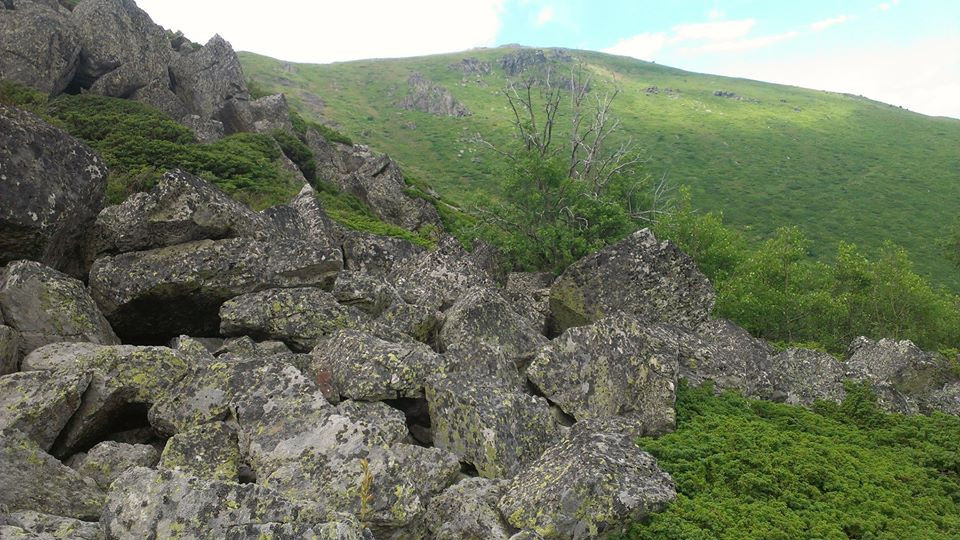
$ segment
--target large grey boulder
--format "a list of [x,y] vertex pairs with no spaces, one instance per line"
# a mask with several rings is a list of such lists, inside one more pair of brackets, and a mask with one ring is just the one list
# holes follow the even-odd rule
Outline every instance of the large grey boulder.
[[424,252],[425,249],[401,238],[380,236],[354,231],[346,231],[342,243],[345,269],[358,271],[373,276],[386,276],[394,269],[400,267],[406,260]]
[[237,434],[233,428],[224,422],[212,422],[202,424],[179,433],[168,439],[160,460],[159,467],[179,471],[200,478],[232,482],[238,482],[242,456],[240,452]]
[[6,324],[17,331],[20,356],[25,356],[38,347],[56,342],[88,342],[108,345],[121,343],[81,282],[34,261],[16,261],[10,263],[0,275],[0,309],[4,314]]
[[661,434],[673,430],[676,419],[674,405],[680,357],[689,350],[683,345],[685,334],[681,329],[662,323],[646,323],[625,314],[600,320],[588,326],[571,328],[546,346],[534,359],[527,371],[528,379],[537,386],[549,400],[578,420],[631,414],[642,418],[647,434]]
[[0,264],[19,259],[35,260],[77,277],[84,273],[82,253],[86,234],[103,204],[108,171],[103,162],[90,148],[30,113],[0,105],[0,221]]
[[352,306],[374,317],[378,316],[392,304],[403,301],[395,289],[382,278],[357,271],[346,270],[338,274],[332,290],[333,295],[340,304]]
[[865,337],[857,337],[848,348],[848,359],[843,365],[846,369],[846,376],[854,380],[869,382],[878,396],[879,405],[888,412],[897,412],[903,414],[915,414],[929,411],[926,401],[931,394],[950,382],[957,382],[958,378],[951,368],[949,361],[942,355],[924,352],[909,340],[896,341],[891,339],[871,340]]
[[163,341],[180,334],[201,335],[216,335],[220,325],[218,314],[221,304],[236,296],[269,288],[314,286],[330,287],[341,264],[339,253],[330,249],[321,249],[298,242],[284,241],[264,242],[235,238],[215,241],[204,240],[151,250],[100,258],[94,263],[90,276],[91,293],[118,334],[128,340]]
[[[32,368],[45,363],[45,368],[71,371],[89,374],[90,380],[79,407],[59,436],[52,450],[55,455],[66,456],[102,440],[111,433],[145,425],[147,409],[167,394],[168,390],[175,388],[188,371],[189,363],[180,353],[166,347],[106,346],[91,346],[87,344],[74,344],[66,349],[61,344],[48,346],[57,352],[48,356],[43,347],[26,359],[25,364]],[[33,361],[30,357],[45,358],[46,362]]]
[[677,497],[672,478],[659,468],[653,456],[637,447],[633,434],[603,429],[584,428],[571,431],[569,435],[516,475],[499,502],[499,509],[514,528],[533,530],[545,539],[581,539],[596,538],[663,510]]
[[228,42],[218,35],[214,35],[202,48],[176,58],[170,66],[174,81],[174,91],[193,113],[205,118],[209,118],[220,121],[223,125],[225,134],[253,130],[253,118],[249,108],[250,96],[246,86],[241,66],[234,51]]
[[260,133],[268,133],[279,130],[293,133],[293,127],[290,118],[290,110],[284,94],[276,94],[259,98],[250,102],[250,112],[253,124],[253,131]]
[[225,336],[238,336],[247,335],[259,339],[281,340],[296,351],[309,351],[326,336],[344,328],[358,328],[368,317],[357,309],[339,304],[333,294],[318,288],[304,287],[288,289],[272,289],[238,296],[224,303],[220,309],[220,333]]
[[689,341],[702,350],[700,354],[687,356],[694,361],[680,361],[680,375],[693,385],[698,386],[708,380],[713,382],[716,390],[731,390],[738,391],[747,396],[769,398],[772,392],[771,373],[771,360],[775,353],[774,349],[764,340],[752,336],[745,330],[730,321],[722,319],[708,320],[696,328],[695,334]]
[[23,532],[6,531],[0,525],[0,538],[7,538],[6,534],[13,540],[19,539],[54,540],[66,539],[73,540],[102,540],[103,536],[98,523],[63,517],[32,511],[18,511],[9,513],[4,517],[7,523],[6,527],[17,527]]
[[811,405],[816,399],[840,403],[845,395],[843,383],[845,376],[844,366],[828,353],[806,349],[788,349],[771,358],[771,381],[774,391],[773,399],[783,399],[786,403],[794,405]]
[[[114,484],[100,520],[108,539],[185,537],[199,539],[294,538],[308,537],[335,540],[360,540],[366,538],[360,524],[348,517],[334,515],[315,505],[291,500],[273,490],[255,485],[198,479],[183,473],[166,469],[155,470],[140,467],[129,470],[118,478]],[[279,534],[289,531],[290,537]]]
[[0,10],[0,36],[4,36],[0,44],[0,79],[19,83],[52,95],[61,93],[73,78],[78,63],[80,48],[77,35],[67,18],[56,9],[41,2],[17,2],[15,9]]
[[428,377],[444,372],[444,358],[422,344],[414,342],[392,343],[363,332],[351,330],[340,330],[317,345],[311,353],[320,369],[331,374],[342,398],[374,401],[387,399],[423,397],[423,387]]
[[465,478],[431,500],[425,516],[427,528],[432,538],[436,540],[507,540],[511,538],[509,526],[500,514],[496,505],[507,482],[478,478]]
[[204,239],[254,238],[260,229],[266,228],[263,218],[210,183],[180,170],[169,171],[149,192],[134,194],[121,204],[105,208],[97,217],[92,240],[92,257],[153,249]]
[[533,328],[546,336],[549,330],[550,307],[549,303],[550,293],[550,287],[555,279],[553,273],[535,272],[512,272],[507,275],[503,295],[512,305],[515,311],[526,319]]
[[435,445],[452,452],[462,461],[472,464],[483,478],[508,478],[514,475],[521,467],[537,458],[559,438],[559,430],[545,399],[495,385],[470,381],[454,375],[449,377],[437,377],[430,380],[425,388]]
[[29,437],[45,451],[49,450],[60,432],[81,404],[81,399],[91,377],[84,373],[37,371],[26,371],[0,377],[0,429],[10,428],[19,430]]
[[0,492],[0,505],[11,511],[26,510],[86,520],[95,520],[99,518],[104,501],[104,493],[93,480],[84,477],[45,452],[31,439],[20,431],[7,429],[0,431],[0,484],[3,488]]
[[443,311],[453,305],[467,290],[478,286],[491,288],[496,286],[486,273],[468,258],[467,253],[455,238],[446,236],[440,240],[435,250],[422,253],[398,266],[388,275],[388,281],[392,283],[406,302],[426,306]]
[[78,4],[71,13],[70,18],[79,35],[81,47],[80,63],[77,75],[79,86],[100,94],[115,97],[128,98],[141,89],[151,87],[158,91],[172,87],[167,68],[174,55],[164,30],[131,0],[87,0]]
[[142,444],[130,444],[113,441],[104,441],[99,443],[86,452],[79,453],[72,456],[67,460],[66,464],[84,476],[93,479],[104,491],[109,491],[111,483],[127,470],[136,467],[155,467],[160,457],[160,452],[154,446]]
[[649,229],[643,229],[632,234],[616,244],[607,247],[576,262],[566,269],[551,287],[550,302],[554,331],[561,332],[571,327],[584,325],[620,311],[642,318],[667,322],[690,330],[707,319],[714,305],[715,293],[709,281],[697,268],[693,260],[669,241],[659,241]]
[[960,416],[960,382],[953,382],[945,384],[942,388],[932,391],[926,400],[926,407],[928,411],[938,411],[949,414]]
[[440,350],[455,349],[462,351],[468,351],[483,347],[492,349],[515,361],[519,365],[525,365],[548,341],[541,333],[529,325],[528,320],[516,313],[508,302],[494,289],[478,287],[466,291],[445,313],[445,320],[438,336],[438,345]]

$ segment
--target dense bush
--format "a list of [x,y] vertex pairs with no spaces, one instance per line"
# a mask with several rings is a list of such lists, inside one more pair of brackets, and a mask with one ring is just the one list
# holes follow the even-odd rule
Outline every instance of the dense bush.
[[903,417],[879,413],[869,388],[853,385],[843,405],[819,404],[814,413],[799,407],[749,400],[733,394],[714,395],[710,387],[698,389],[680,388],[677,401],[678,430],[658,439],[640,439],[639,445],[656,456],[659,464],[674,477],[680,496],[665,512],[615,538],[635,540],[674,538],[688,540],[864,539],[881,540],[922,539],[954,539],[960,527],[960,419],[945,415]]
[[285,155],[296,164],[307,180],[313,185],[316,180],[316,164],[314,154],[306,144],[296,136],[284,131],[278,130],[271,134]]

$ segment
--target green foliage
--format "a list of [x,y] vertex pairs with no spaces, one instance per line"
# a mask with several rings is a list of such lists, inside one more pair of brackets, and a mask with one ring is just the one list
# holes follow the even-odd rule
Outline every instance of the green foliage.
[[313,185],[316,180],[316,164],[314,154],[306,144],[296,136],[284,131],[277,130],[272,133],[273,138],[287,157],[296,164],[307,180]]
[[298,113],[291,110],[289,116],[295,132],[302,138],[306,136],[307,129],[312,128],[329,141],[342,143],[348,145],[353,145],[353,140],[341,133],[325,125],[319,123],[306,120]]
[[334,185],[328,182],[321,181],[316,184],[317,196],[329,217],[345,226],[352,229],[379,235],[402,238],[418,245],[429,248],[434,247],[435,243],[431,235],[432,231],[421,231],[417,233],[408,230],[379,220],[363,202],[353,195],[343,192]]
[[47,95],[16,83],[0,80],[0,104],[16,107],[36,113],[41,113],[48,100]]
[[953,264],[956,268],[960,269],[960,217],[953,220],[944,235],[939,239],[938,244],[941,247],[944,258]]
[[851,539],[892,540],[909,539],[945,540],[955,538],[960,526],[960,419],[946,415],[916,416],[882,415],[868,387],[849,387],[850,393],[842,405],[819,404],[815,413],[798,407],[745,399],[730,392],[716,397],[709,386],[694,390],[681,385],[677,399],[678,430],[658,439],[641,438],[639,445],[657,457],[658,463],[676,479],[679,499],[664,512],[618,536],[620,540],[679,538],[687,540]]

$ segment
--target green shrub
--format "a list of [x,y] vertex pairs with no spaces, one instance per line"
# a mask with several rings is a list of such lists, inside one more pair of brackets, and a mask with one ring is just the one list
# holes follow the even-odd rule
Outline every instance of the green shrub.
[[675,538],[699,540],[804,539],[862,539],[885,540],[915,539],[952,540],[960,528],[960,418],[944,415],[906,417],[879,413],[869,387],[854,385],[843,405],[819,404],[815,412],[798,407],[745,399],[730,392],[716,397],[709,386],[694,390],[681,385],[677,399],[678,430],[659,439],[641,438],[639,445],[656,456],[660,465],[672,475],[677,484],[679,498],[666,511],[614,538],[636,540]]
[[316,180],[316,164],[314,154],[304,142],[297,137],[285,131],[277,130],[271,134],[285,155],[298,166],[306,179],[313,185]]

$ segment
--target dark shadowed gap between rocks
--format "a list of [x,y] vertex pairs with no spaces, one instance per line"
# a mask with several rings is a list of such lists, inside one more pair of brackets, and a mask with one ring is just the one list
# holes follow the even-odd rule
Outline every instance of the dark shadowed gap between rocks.
[[401,411],[404,415],[407,429],[414,441],[421,446],[426,447],[433,447],[433,436],[431,419],[429,415],[428,405],[425,398],[398,398],[382,401],[387,405],[397,410]]
[[100,414],[103,419],[96,428],[83,438],[72,445],[67,446],[64,438],[73,424],[73,418],[56,438],[50,453],[63,462],[72,455],[81,452],[86,452],[98,444],[105,441],[113,441],[132,444],[150,444],[163,443],[165,439],[158,434],[149,423],[148,414],[151,403],[124,403],[116,405],[104,407]]
[[574,417],[568,414],[561,409],[560,406],[549,399],[544,392],[531,381],[526,378],[525,383],[526,392],[531,395],[545,399],[548,403],[555,420],[561,425],[567,427],[573,426],[578,421]]

